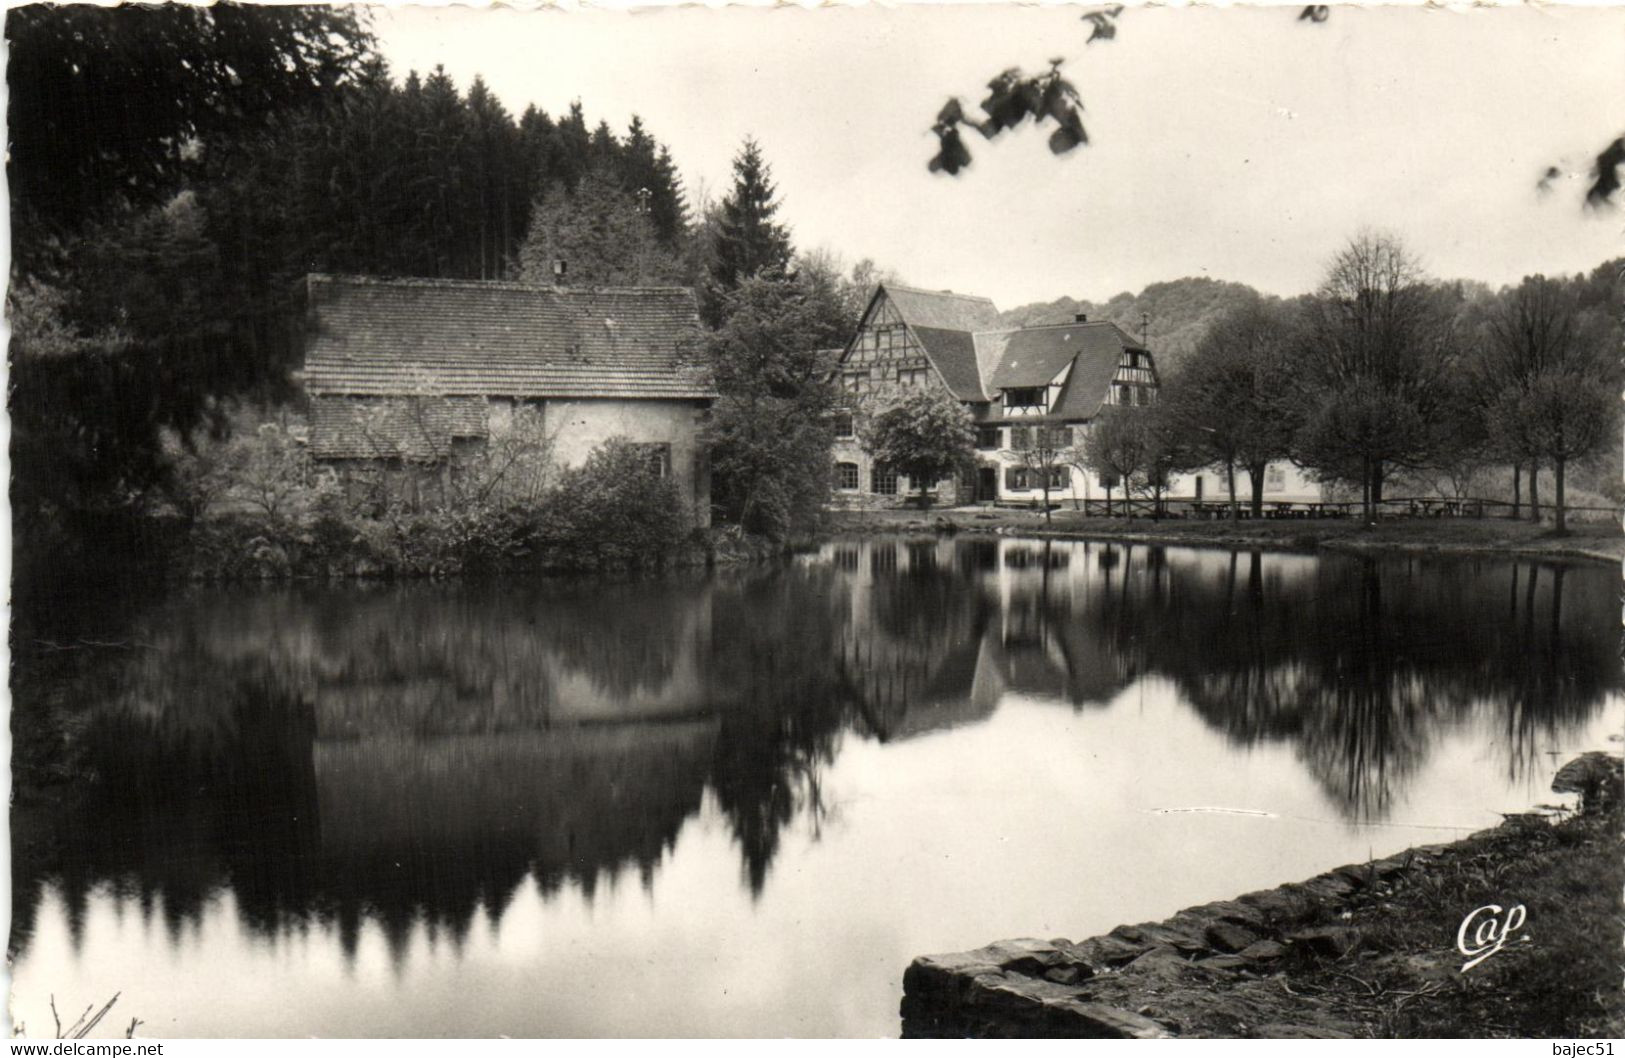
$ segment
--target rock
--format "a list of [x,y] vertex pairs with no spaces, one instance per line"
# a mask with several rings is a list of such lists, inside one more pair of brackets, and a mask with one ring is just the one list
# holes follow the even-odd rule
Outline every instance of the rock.
[[1142,928],[1143,936],[1154,945],[1170,947],[1191,954],[1206,951],[1208,946],[1200,934],[1200,927],[1194,926],[1188,931],[1173,925],[1151,925]]
[[1077,951],[1094,964],[1101,966],[1113,966],[1130,961],[1148,950],[1150,946],[1142,942],[1134,942],[1111,935],[1107,935],[1088,939],[1077,946]]
[[1309,903],[1299,886],[1292,885],[1273,890],[1269,890],[1247,894],[1241,897],[1238,902],[1257,909],[1273,922],[1282,923],[1300,916],[1308,909]]
[[1254,931],[1238,924],[1220,920],[1209,925],[1204,934],[1209,943],[1220,952],[1229,953],[1239,952],[1262,939]]
[[1050,1001],[1045,1004],[1046,1026],[1054,1031],[1054,1035],[1087,1038],[1128,1039],[1148,1039],[1169,1038],[1172,1034],[1161,1024],[1142,1015],[1104,1004],[1071,999]]
[[1593,751],[1585,753],[1563,765],[1552,781],[1552,790],[1557,793],[1575,793],[1580,795],[1582,811],[1620,800],[1622,779],[1622,761],[1620,757],[1606,752]]
[[1242,958],[1254,961],[1271,961],[1282,957],[1288,952],[1286,946],[1274,940],[1264,939],[1257,941],[1238,952]]
[[1093,973],[1088,966],[1074,965],[1053,968],[1045,971],[1042,977],[1052,982],[1067,985],[1074,984],[1081,980],[1085,979]]
[[1359,943],[1359,932],[1352,927],[1326,926],[1296,931],[1287,935],[1287,941],[1292,945],[1324,958],[1340,958],[1352,951]]
[[1268,917],[1259,909],[1236,901],[1219,901],[1196,909],[1210,917],[1237,923],[1261,933],[1268,932]]
[[1208,970],[1231,971],[1249,968],[1253,965],[1248,959],[1236,954],[1223,954],[1202,959],[1194,964]]

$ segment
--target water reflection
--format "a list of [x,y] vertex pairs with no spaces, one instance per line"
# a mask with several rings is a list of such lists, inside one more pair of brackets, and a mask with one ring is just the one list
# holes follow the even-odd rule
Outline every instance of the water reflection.
[[1585,723],[1619,687],[1608,570],[1523,563],[1273,555],[978,538],[842,541],[791,566],[627,583],[483,583],[194,592],[118,612],[120,649],[79,651],[72,666],[34,650],[24,623],[14,693],[87,703],[73,730],[95,781],[72,813],[58,858],[17,857],[13,947],[25,949],[46,880],[60,896],[76,943],[95,887],[109,886],[178,936],[228,889],[244,926],[260,936],[331,926],[352,959],[365,922],[379,925],[397,962],[419,926],[457,946],[481,914],[495,923],[529,879],[545,898],[570,885],[590,902],[600,886],[652,885],[687,822],[712,805],[732,838],[743,888],[754,900],[769,886],[787,828],[801,822],[816,837],[828,813],[823,776],[850,738],[891,745],[981,723],[1014,698],[1080,712],[1102,710],[1147,678],[1172,684],[1185,707],[1234,745],[1285,744],[1347,820],[1384,819],[1445,732],[1480,724],[1507,775],[1521,774],[1542,738]]

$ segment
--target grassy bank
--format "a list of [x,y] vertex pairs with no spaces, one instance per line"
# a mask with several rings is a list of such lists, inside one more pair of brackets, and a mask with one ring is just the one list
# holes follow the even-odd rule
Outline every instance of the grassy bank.
[[1021,510],[958,509],[937,511],[899,510],[843,512],[832,517],[838,532],[936,531],[949,527],[957,531],[1017,533],[1066,539],[1107,539],[1175,545],[1313,550],[1401,550],[1437,553],[1499,553],[1554,558],[1583,558],[1617,562],[1625,559],[1625,536],[1617,523],[1598,520],[1572,524],[1567,535],[1557,536],[1549,526],[1502,519],[1391,519],[1369,527],[1355,520],[1244,520],[1237,522],[1086,517],[1073,511],[1054,511],[1047,523],[1042,514]]

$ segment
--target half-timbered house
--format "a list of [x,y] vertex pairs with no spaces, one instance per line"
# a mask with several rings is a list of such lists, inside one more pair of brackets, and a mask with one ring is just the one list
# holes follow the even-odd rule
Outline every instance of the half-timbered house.
[[1070,461],[1050,454],[1074,450],[1104,405],[1146,406],[1156,399],[1158,381],[1152,352],[1115,324],[1078,318],[1069,323],[1009,329],[1001,326],[996,307],[988,298],[888,284],[876,287],[856,333],[839,357],[836,378],[848,397],[848,408],[837,417],[833,500],[840,506],[887,506],[901,503],[917,485],[869,457],[858,437],[858,423],[869,400],[894,387],[942,386],[970,410],[977,426],[978,465],[965,478],[928,484],[938,503],[1032,500],[1042,495],[1045,475],[1056,498],[1098,495],[1102,486]]

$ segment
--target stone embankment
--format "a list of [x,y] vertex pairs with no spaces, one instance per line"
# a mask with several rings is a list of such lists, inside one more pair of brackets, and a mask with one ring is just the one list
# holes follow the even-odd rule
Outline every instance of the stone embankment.
[[[905,1037],[1036,1037],[1155,1038],[1219,1033],[1274,1038],[1362,1035],[1334,1006],[1292,989],[1296,977],[1334,971],[1360,952],[1363,920],[1348,909],[1404,899],[1407,888],[1455,859],[1484,856],[1482,839],[1509,827],[1547,824],[1516,816],[1499,827],[1456,843],[1418,847],[1383,859],[1341,867],[1302,882],[1189,908],[1163,921],[1123,926],[1084,941],[1023,939],[1001,941],[973,951],[918,957],[905,972],[901,1012]],[[1577,793],[1588,811],[1618,800],[1620,758],[1593,752],[1566,764],[1552,784],[1556,792]],[[1407,954],[1408,968],[1440,976],[1454,970],[1448,955],[1435,952],[1423,959]]]

